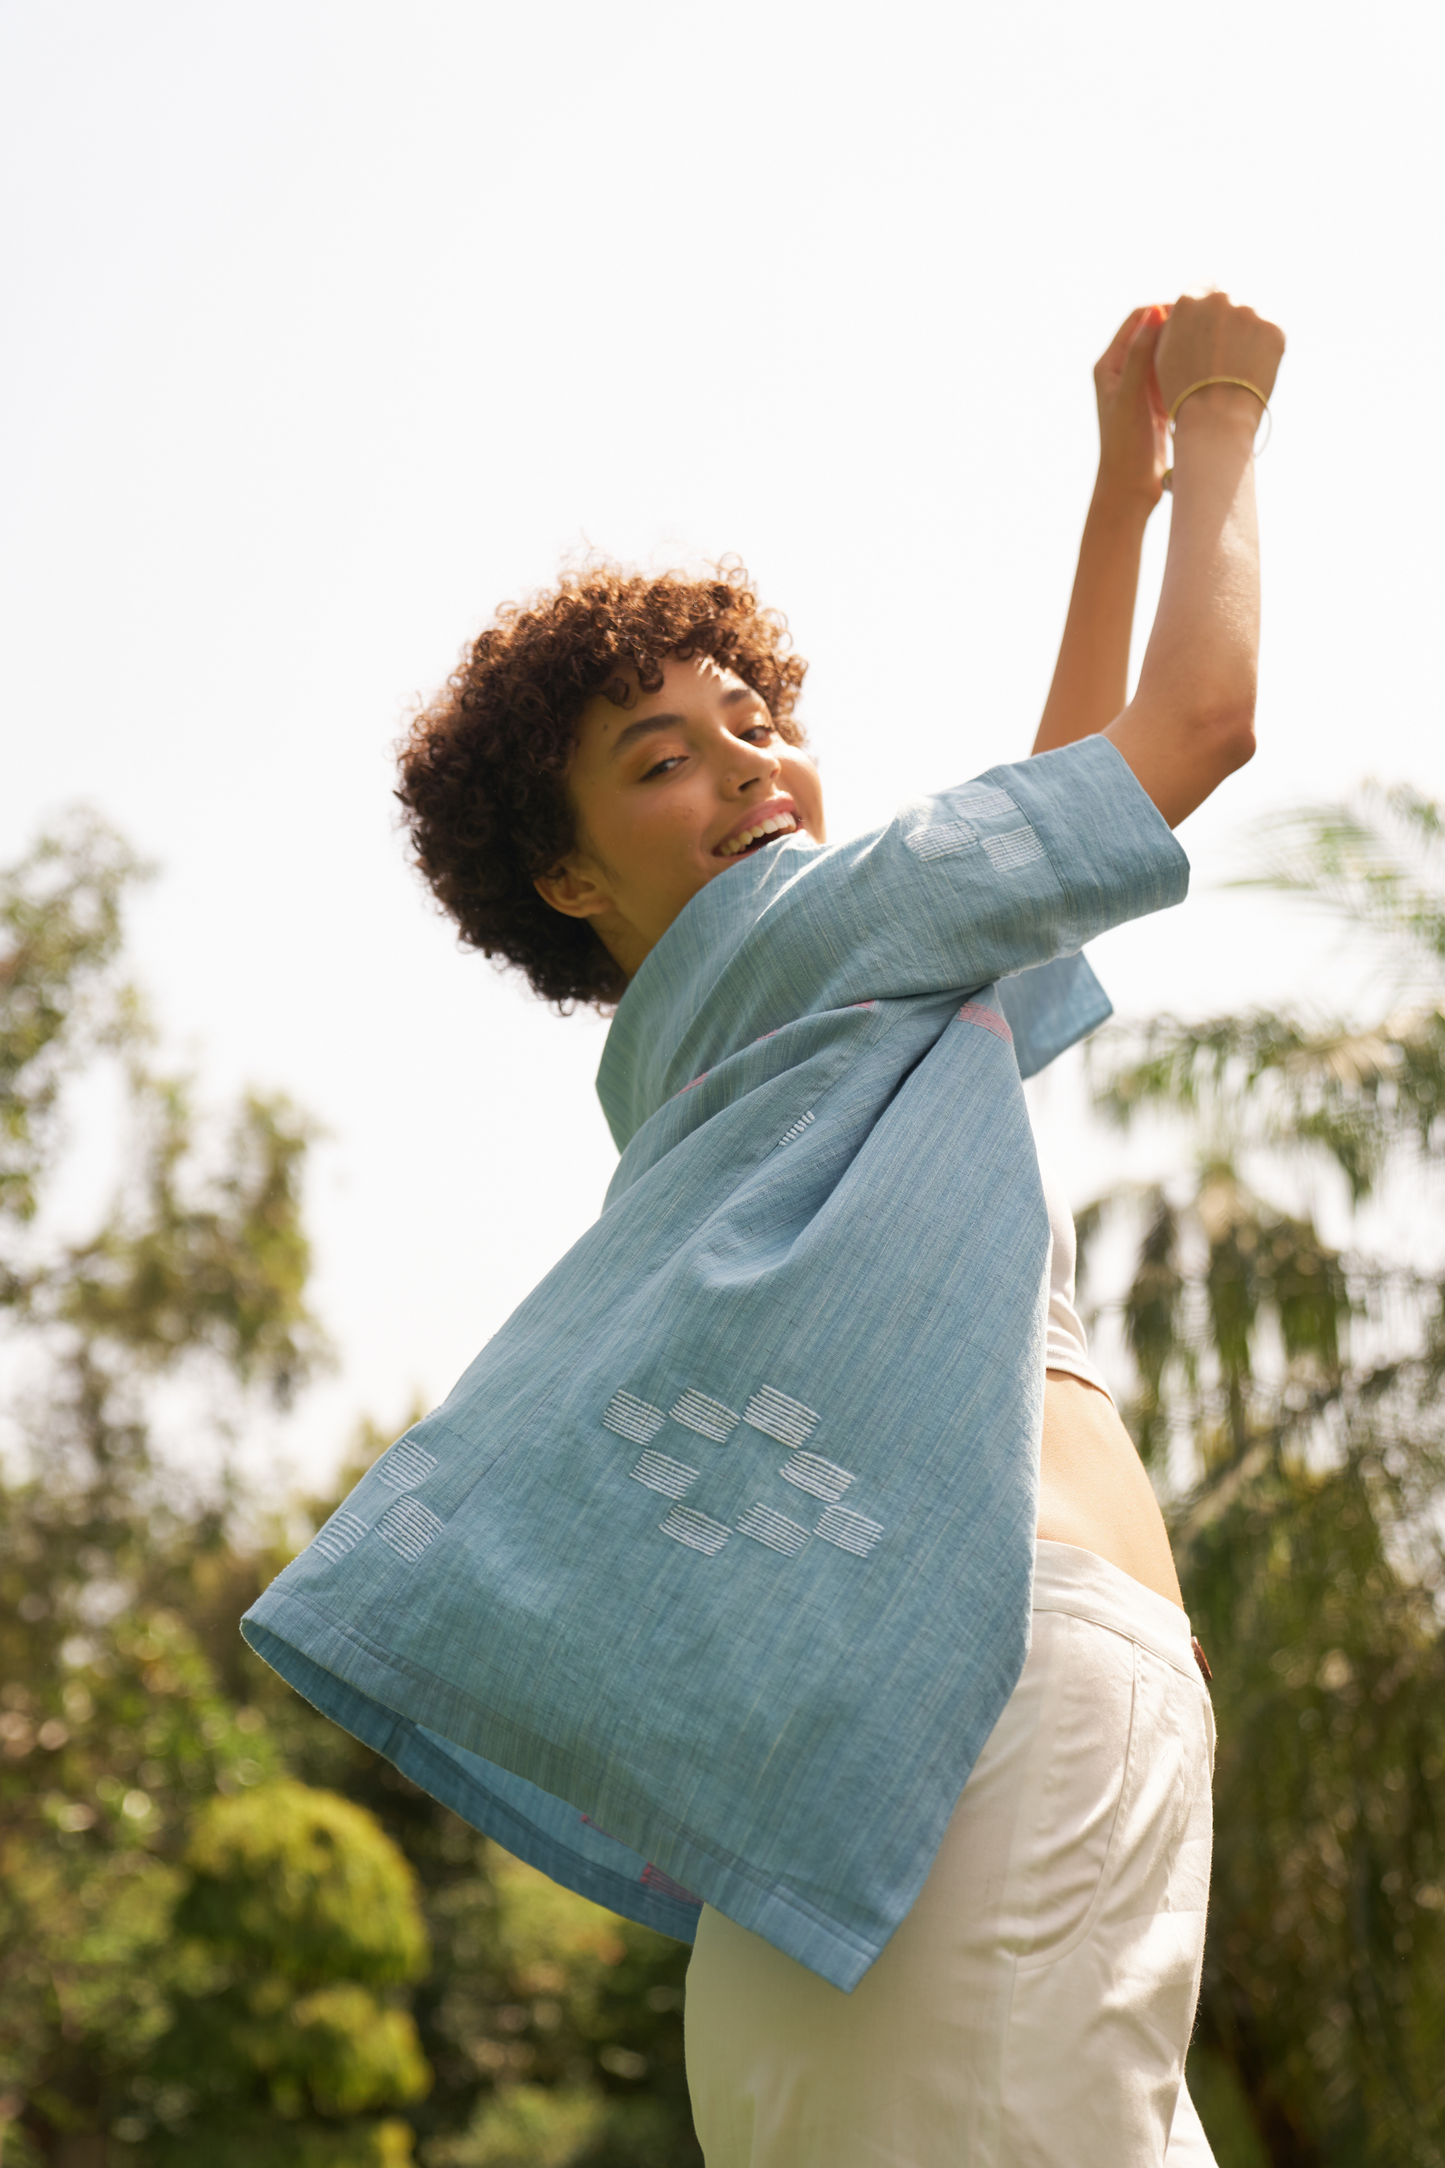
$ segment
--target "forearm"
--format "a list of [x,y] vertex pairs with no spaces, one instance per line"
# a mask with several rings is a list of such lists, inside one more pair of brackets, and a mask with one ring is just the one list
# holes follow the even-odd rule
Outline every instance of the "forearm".
[[1250,394],[1224,387],[1196,396],[1181,412],[1176,433],[1173,522],[1159,606],[1141,672],[1139,696],[1169,713],[1253,709],[1259,641],[1259,554],[1252,448],[1261,410]]
[[1182,819],[1251,754],[1259,636],[1259,563],[1252,448],[1260,408],[1250,395],[1227,386],[1195,395],[1182,409],[1176,431],[1171,535],[1160,601],[1134,699],[1107,731],[1172,826]]
[[1056,667],[1032,751],[1037,754],[1096,733],[1118,717],[1127,699],[1128,663],[1144,533],[1151,506],[1145,496],[1110,491],[1101,480],[1094,489],[1081,542],[1078,563]]

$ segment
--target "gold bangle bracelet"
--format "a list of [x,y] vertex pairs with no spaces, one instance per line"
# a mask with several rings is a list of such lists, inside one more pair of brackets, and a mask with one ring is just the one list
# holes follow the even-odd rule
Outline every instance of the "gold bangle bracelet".
[[1246,389],[1258,400],[1267,412],[1269,404],[1267,396],[1255,385],[1247,380],[1232,376],[1210,376],[1191,384],[1179,394],[1168,411],[1168,423],[1173,426],[1180,409],[1187,399],[1197,392],[1214,385],[1225,385]]

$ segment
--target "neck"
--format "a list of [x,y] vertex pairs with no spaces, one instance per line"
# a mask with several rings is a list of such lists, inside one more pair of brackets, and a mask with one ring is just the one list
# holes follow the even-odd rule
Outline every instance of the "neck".
[[646,935],[615,911],[608,911],[591,919],[592,930],[630,982],[656,942]]

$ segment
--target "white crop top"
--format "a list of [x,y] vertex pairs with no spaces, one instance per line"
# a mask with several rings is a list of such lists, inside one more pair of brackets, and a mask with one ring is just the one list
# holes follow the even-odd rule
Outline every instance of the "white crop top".
[[1086,1335],[1075,1305],[1077,1248],[1074,1218],[1062,1185],[1042,1157],[1039,1166],[1052,1237],[1048,1309],[1046,1368],[1074,1374],[1114,1398],[1104,1377],[1088,1354]]

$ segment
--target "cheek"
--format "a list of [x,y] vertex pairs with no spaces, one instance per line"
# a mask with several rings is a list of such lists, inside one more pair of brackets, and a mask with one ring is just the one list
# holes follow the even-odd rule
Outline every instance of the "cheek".
[[791,753],[782,761],[782,786],[795,798],[804,817],[804,823],[811,833],[821,835],[823,820],[823,796],[821,778],[810,760],[798,753]]
[[687,791],[675,790],[635,794],[630,801],[612,806],[609,820],[599,824],[596,839],[600,856],[609,860],[617,886],[638,898],[658,894],[672,897],[680,879],[690,895],[689,881],[695,884],[698,835],[705,823],[707,808],[699,809]]

